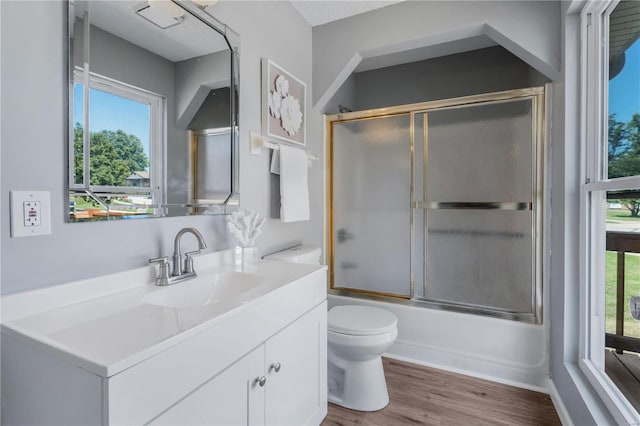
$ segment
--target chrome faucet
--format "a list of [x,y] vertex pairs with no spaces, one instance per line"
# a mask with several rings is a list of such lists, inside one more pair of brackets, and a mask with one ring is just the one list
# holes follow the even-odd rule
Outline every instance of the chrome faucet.
[[[156,285],[163,286],[173,284],[196,276],[193,266],[193,260],[192,256],[200,253],[200,250],[205,249],[207,246],[201,233],[196,229],[192,227],[188,227],[180,230],[177,234],[174,241],[173,268],[171,268],[167,256],[151,259],[148,261],[151,263],[160,263],[159,268],[158,275],[156,279]],[[199,249],[194,251],[186,252],[184,262],[182,261],[181,244],[181,238],[186,233],[190,233],[194,235],[198,241]]]
[[[201,233],[196,229],[192,227],[188,227],[180,230],[177,234],[174,241],[173,268],[173,272],[172,276],[177,277],[189,273],[196,274],[193,270],[193,264],[192,255],[200,253],[200,250],[205,249],[207,246]],[[184,268],[183,268],[181,248],[181,238],[186,233],[190,233],[194,235],[198,242],[199,248],[198,250],[185,253],[185,257]]]

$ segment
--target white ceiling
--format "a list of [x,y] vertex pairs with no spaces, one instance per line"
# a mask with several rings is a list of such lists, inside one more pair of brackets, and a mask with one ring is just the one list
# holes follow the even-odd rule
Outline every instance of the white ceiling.
[[184,15],[184,21],[180,24],[163,30],[137,15],[134,10],[136,5],[141,4],[140,0],[120,0],[116,1],[101,1],[77,2],[74,6],[74,12],[77,17],[82,17],[84,12],[88,10],[91,24],[167,59],[176,62],[228,49],[228,45],[222,36],[187,12]]
[[290,0],[292,4],[309,23],[312,27],[360,14],[404,1],[405,0],[309,0]]

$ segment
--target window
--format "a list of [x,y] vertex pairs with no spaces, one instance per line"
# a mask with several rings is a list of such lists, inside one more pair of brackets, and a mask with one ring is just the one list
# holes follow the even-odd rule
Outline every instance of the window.
[[640,43],[640,2],[629,1],[594,2],[586,5],[582,12],[583,58],[582,118],[583,128],[582,215],[581,268],[583,288],[582,297],[583,316],[582,321],[580,366],[619,424],[640,423],[640,381],[632,382],[630,378],[640,378],[640,325],[631,314],[634,297],[640,295]]
[[[162,185],[162,159],[164,132],[163,100],[161,96],[91,73],[88,77],[80,70],[75,71],[72,96],[74,125],[71,131],[70,154],[73,173],[69,176],[70,184],[70,213],[72,220],[85,220],[97,216],[141,216],[153,213],[152,205],[161,203]],[[85,90],[88,81],[89,91]]]

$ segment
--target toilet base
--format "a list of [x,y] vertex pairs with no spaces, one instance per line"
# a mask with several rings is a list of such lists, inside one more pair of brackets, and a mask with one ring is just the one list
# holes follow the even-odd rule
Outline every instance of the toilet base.
[[[389,398],[384,373],[381,357],[365,361],[346,361],[342,359],[332,364],[331,353],[329,359],[329,365],[330,383],[328,395],[329,402],[350,409],[360,411],[376,411],[388,406]],[[341,367],[335,364],[343,364]]]

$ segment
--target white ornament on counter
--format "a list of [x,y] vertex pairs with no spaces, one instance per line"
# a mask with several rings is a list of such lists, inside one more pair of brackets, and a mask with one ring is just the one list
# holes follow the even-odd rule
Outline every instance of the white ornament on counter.
[[261,228],[265,219],[260,217],[257,211],[249,209],[243,209],[234,212],[227,216],[227,228],[236,239],[239,246],[245,248],[255,246],[255,242],[257,238],[261,233]]

